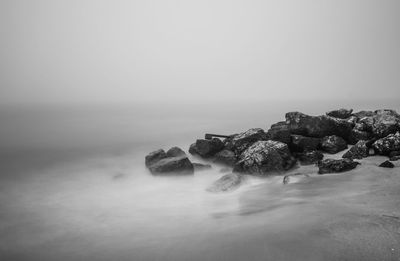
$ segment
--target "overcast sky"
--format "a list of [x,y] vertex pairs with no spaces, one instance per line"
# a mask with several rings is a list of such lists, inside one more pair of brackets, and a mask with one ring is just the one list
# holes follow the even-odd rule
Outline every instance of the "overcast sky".
[[0,0],[0,102],[114,102],[160,100],[242,100],[331,99],[386,99],[400,96],[400,1],[304,0],[280,1],[228,0],[168,0],[114,1]]

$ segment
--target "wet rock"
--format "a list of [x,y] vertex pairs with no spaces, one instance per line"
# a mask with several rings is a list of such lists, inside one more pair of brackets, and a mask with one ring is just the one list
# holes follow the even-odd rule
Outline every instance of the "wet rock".
[[400,159],[400,156],[392,156],[394,157],[390,157],[390,161],[396,161]]
[[368,140],[372,138],[372,133],[363,130],[359,130],[355,128],[353,128],[350,135],[349,142],[350,144],[354,144],[361,140]]
[[190,146],[189,151],[192,155],[198,155],[204,158],[208,158],[213,156],[224,148],[224,144],[221,140],[217,138],[214,138],[210,140],[202,139],[198,139],[195,143]]
[[333,154],[337,153],[343,150],[347,149],[347,145],[346,141],[342,138],[338,136],[334,135],[330,135],[332,136],[327,136],[322,139],[321,144],[321,149],[326,152]]
[[300,153],[297,153],[296,156],[299,160],[301,165],[309,165],[314,164],[318,162],[323,159],[324,156],[323,155],[320,151],[315,151],[315,150],[313,151],[308,151]]
[[159,149],[159,150],[154,151],[149,154],[145,157],[145,163],[146,167],[148,167],[162,159],[167,158],[167,154],[166,153],[163,149]]
[[212,166],[209,164],[193,163],[192,162],[194,169],[194,171],[200,171],[212,169]]
[[311,177],[307,174],[295,173],[296,174],[286,175],[285,175],[283,179],[283,183],[284,185],[292,183],[297,183],[302,180],[306,178],[307,178]]
[[207,191],[212,192],[224,192],[231,191],[238,188],[240,184],[241,184],[243,180],[243,176],[239,174],[235,173],[231,173],[223,176],[212,184],[211,186],[207,188]]
[[167,157],[175,157],[186,156],[186,154],[183,150],[178,147],[173,147],[169,149],[166,153]]
[[291,142],[291,133],[289,129],[289,126],[285,123],[287,122],[280,122],[273,124],[267,132],[267,139],[278,141],[288,144]]
[[225,149],[217,153],[214,158],[214,162],[227,165],[230,166],[234,166],[237,160],[236,154],[232,151],[228,150]]
[[400,156],[400,151],[391,151],[388,155],[389,157]]
[[263,140],[267,140],[267,136],[265,132],[260,128],[253,128],[248,130],[233,137],[230,141],[226,146],[227,149],[235,152],[235,154],[239,155],[251,145],[256,142],[259,141]]
[[165,174],[174,175],[188,175],[193,174],[194,170],[193,164],[190,161],[187,157],[183,156],[179,157],[176,157],[164,158],[154,163],[148,167],[150,171],[153,175],[167,175]]
[[267,141],[260,141],[256,142],[244,151],[240,156],[239,163],[235,166],[234,171],[241,171],[245,172],[249,174],[260,175],[267,175],[274,171],[278,171],[287,170],[294,166],[296,160],[292,156],[290,152],[287,144],[281,142],[269,140]]
[[332,135],[336,135],[348,140],[352,129],[353,125],[345,120],[323,115],[321,116],[311,116],[298,112],[290,112],[286,114],[286,122],[288,125],[291,133],[311,137],[322,138],[326,136]]
[[334,110],[326,113],[326,115],[330,116],[335,118],[346,119],[350,117],[353,111],[352,109],[347,110],[342,108],[343,109]]
[[360,141],[359,141],[345,153],[343,154],[342,158],[357,159],[361,159],[369,156],[369,152],[368,141],[362,140]]
[[395,111],[391,110],[379,110],[375,111],[376,115],[373,117],[374,121],[373,125],[372,126],[372,132],[375,136],[376,137],[380,138],[396,132],[400,130],[400,117]]
[[300,135],[291,135],[291,139],[290,148],[292,151],[299,152],[315,150],[317,150],[319,147],[321,140],[320,138],[307,137]]
[[355,167],[361,163],[354,161],[351,159],[337,159],[339,160],[331,159],[324,159],[318,163],[319,170],[318,172],[319,174],[336,173],[348,171],[352,169],[357,168]]
[[389,161],[386,161],[382,163],[378,166],[380,167],[389,168],[394,168],[394,164]]
[[383,155],[389,155],[391,152],[400,150],[400,132],[395,133],[397,134],[391,134],[383,138],[379,139],[374,142],[372,146],[378,154]]

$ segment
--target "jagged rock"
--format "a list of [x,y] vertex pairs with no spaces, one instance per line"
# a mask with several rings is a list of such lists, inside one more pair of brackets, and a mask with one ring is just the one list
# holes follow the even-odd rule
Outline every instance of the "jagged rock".
[[353,128],[350,135],[349,142],[350,144],[354,144],[361,140],[367,140],[371,139],[372,135],[371,133],[366,131],[360,130],[355,128]]
[[352,114],[352,115],[358,117],[356,118],[360,118],[373,116],[376,114],[372,111],[360,111],[358,112]]
[[287,124],[283,121],[284,122],[280,122],[273,124],[267,132],[267,139],[278,141],[288,144],[291,142],[291,133]]
[[380,167],[389,168],[394,168],[394,164],[389,161],[386,161],[382,163],[378,166]]
[[306,151],[317,150],[319,147],[321,140],[320,138],[307,137],[300,135],[291,135],[291,142],[289,146],[292,151],[301,152]]
[[396,132],[400,130],[400,117],[395,111],[391,110],[377,110],[376,112],[375,110],[376,116],[374,116],[374,122],[372,128],[372,132],[375,136],[376,137],[380,138]]
[[234,166],[237,160],[237,158],[234,152],[229,150],[224,149],[216,154],[215,153],[214,162],[224,164],[230,166]]
[[345,120],[323,115],[321,116],[311,116],[298,112],[290,112],[286,114],[286,122],[288,125],[291,133],[305,136],[312,137],[322,138],[326,136],[332,135],[336,135],[348,140],[352,129],[353,125]]
[[320,151],[315,151],[308,151],[296,154],[296,156],[299,160],[301,165],[309,165],[314,164],[318,162],[323,159],[324,156],[323,155]]
[[283,184],[285,185],[291,183],[296,183],[300,181],[305,178],[309,178],[310,176],[308,174],[294,173],[296,174],[286,175],[284,176],[283,180]]
[[334,110],[326,113],[326,115],[330,116],[335,118],[346,119],[350,117],[353,111],[352,109],[349,110],[345,109],[341,108],[343,109]]
[[322,139],[321,144],[321,149],[326,152],[333,154],[337,153],[345,149],[347,149],[347,145],[346,141],[342,138],[338,136],[334,135],[330,135],[332,136],[327,136]]
[[248,148],[240,155],[240,159],[237,165],[235,166],[234,171],[242,171],[250,174],[259,175],[267,175],[273,171],[278,171],[287,170],[291,168],[295,164],[296,160],[292,157],[287,145],[287,144],[281,142],[269,140],[267,141],[260,141],[256,142]]
[[194,169],[194,171],[199,171],[208,170],[212,168],[213,167],[209,164],[193,163],[192,162]]
[[146,167],[148,167],[162,159],[167,158],[167,154],[166,153],[163,149],[159,149],[159,150],[154,151],[149,154],[145,157],[145,163]]
[[369,141],[362,140],[360,141],[359,141],[345,153],[343,154],[342,158],[357,159],[361,159],[369,156],[369,147],[367,146],[368,142]]
[[400,132],[395,133],[397,134],[391,134],[383,138],[379,139],[374,142],[372,146],[378,154],[383,155],[389,155],[391,152],[400,150]]
[[267,140],[267,136],[265,132],[260,128],[253,128],[234,136],[229,142],[226,146],[227,149],[230,150],[234,151],[237,155],[239,155],[251,145],[256,142],[259,141],[263,140]]
[[198,155],[205,158],[208,158],[213,156],[224,148],[224,144],[221,140],[217,138],[214,138],[210,140],[202,139],[198,139],[195,143],[190,146],[189,151],[192,155]]
[[390,157],[390,161],[396,161],[400,159],[400,156],[392,156],[394,157]]
[[184,175],[193,174],[194,170],[193,164],[190,161],[187,157],[183,156],[179,157],[173,157],[160,159],[160,160],[152,164],[148,167],[150,171],[153,175],[163,175],[167,174],[178,175]]
[[211,186],[207,188],[207,191],[214,192],[224,192],[231,191],[239,187],[243,180],[243,176],[239,174],[235,173],[231,173],[223,176],[212,184]]
[[183,150],[178,147],[173,147],[169,149],[166,153],[167,157],[175,157],[186,156],[186,154]]
[[356,168],[356,166],[360,164],[359,162],[354,161],[351,159],[337,159],[339,160],[331,159],[324,159],[318,163],[319,170],[318,172],[319,174],[336,173],[347,171]]

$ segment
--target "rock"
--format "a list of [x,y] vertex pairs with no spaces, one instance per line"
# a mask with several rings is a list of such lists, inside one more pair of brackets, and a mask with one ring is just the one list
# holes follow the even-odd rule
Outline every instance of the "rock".
[[322,139],[321,144],[321,149],[326,152],[333,154],[337,153],[345,149],[347,149],[347,145],[346,141],[342,138],[338,136],[334,135],[330,135],[332,136],[327,136]]
[[162,159],[167,158],[167,155],[164,150],[160,149],[156,151],[154,151],[152,152],[145,157],[145,163],[146,167],[148,167]]
[[362,140],[360,141],[359,141],[345,153],[343,154],[342,158],[357,159],[361,159],[369,156],[369,147],[367,146],[368,142],[369,141]]
[[285,185],[291,183],[297,183],[303,179],[305,178],[309,178],[310,176],[306,174],[296,173],[295,174],[287,175],[284,176],[283,180],[283,184]]
[[291,135],[291,139],[290,148],[292,151],[301,152],[306,151],[317,150],[319,147],[321,140],[320,138],[307,137],[300,135]]
[[240,159],[237,165],[235,166],[234,171],[238,171],[256,175],[267,175],[273,171],[278,171],[287,170],[294,166],[296,160],[292,157],[287,144],[281,142],[269,140],[267,141],[260,141],[256,142],[248,148],[240,155]]
[[224,149],[216,154],[215,153],[214,162],[227,165],[230,166],[234,166],[237,160],[237,158],[234,152],[229,150]]
[[345,120],[323,115],[321,116],[311,116],[298,112],[290,112],[286,114],[286,121],[292,134],[296,134],[311,137],[322,138],[326,136],[332,135],[336,135],[348,140],[352,129],[354,124],[348,122]]
[[356,118],[360,118],[373,116],[376,114],[372,111],[360,111],[358,112],[352,114],[352,115],[358,117]]
[[169,149],[166,153],[167,157],[175,157],[186,156],[186,154],[183,150],[178,147],[173,147]]
[[350,144],[354,144],[361,140],[368,140],[372,138],[372,133],[365,131],[356,129],[356,128],[357,127],[353,128],[350,135],[349,142]]
[[390,157],[399,156],[400,156],[400,151],[391,151],[388,156]]
[[176,157],[164,158],[156,162],[148,167],[151,173],[154,175],[170,174],[175,175],[184,175],[193,174],[194,170],[193,164],[190,161],[187,157],[183,156],[179,157]]
[[248,130],[233,137],[230,141],[226,146],[226,148],[235,152],[235,154],[239,155],[251,145],[256,142],[259,141],[263,140],[267,140],[267,136],[265,132],[260,128],[253,128]]
[[301,165],[309,165],[314,164],[318,162],[324,158],[323,154],[319,151],[313,150],[315,151],[308,151],[296,154],[296,156],[299,160]]
[[331,159],[327,159],[320,161],[318,164],[319,169],[318,174],[337,173],[347,171],[356,168],[356,166],[360,164],[359,162],[354,161],[351,159],[337,159],[339,160]]
[[194,171],[199,171],[208,170],[212,168],[213,167],[209,164],[193,163],[192,162],[194,169]]
[[226,167],[225,168],[221,168],[219,172],[221,173],[225,173],[233,171],[232,170],[232,168]]
[[349,110],[345,109],[341,108],[343,109],[335,110],[331,111],[326,113],[326,115],[330,116],[335,118],[346,119],[350,117],[353,111],[352,109]]
[[390,161],[396,161],[400,159],[400,156],[392,156],[394,157],[390,157]]
[[382,163],[378,166],[380,167],[389,168],[394,168],[394,164],[389,161],[386,161]]
[[396,132],[400,130],[400,117],[395,111],[391,110],[379,110],[375,111],[376,115],[373,117],[374,121],[373,125],[372,126],[372,133],[373,133],[375,137],[380,138]]
[[195,143],[190,146],[189,151],[192,155],[198,155],[204,158],[208,158],[213,156],[224,148],[224,144],[221,140],[217,138],[214,138],[210,140],[202,139],[198,139]]
[[279,122],[274,124],[273,124],[267,132],[266,135],[267,135],[267,139],[278,141],[288,144],[291,142],[291,133],[287,124],[285,123],[287,122]]
[[379,139],[374,142],[372,146],[377,153],[377,154],[384,155],[389,155],[391,152],[400,150],[400,132],[395,133],[397,134],[391,134],[383,138]]
[[223,176],[212,184],[211,186],[207,188],[207,191],[214,192],[224,192],[231,191],[239,187],[243,180],[243,176],[239,174],[233,173],[231,173]]

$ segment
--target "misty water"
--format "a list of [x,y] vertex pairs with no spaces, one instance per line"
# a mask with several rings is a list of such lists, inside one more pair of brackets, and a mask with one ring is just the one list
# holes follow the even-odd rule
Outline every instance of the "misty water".
[[[311,176],[286,185],[282,185],[282,176],[263,178],[250,178],[236,191],[225,193],[209,193],[205,188],[224,174],[220,172],[220,166],[186,177],[154,177],[144,167],[144,156],[153,150],[178,146],[187,151],[190,144],[207,133],[233,134],[255,127],[268,128],[273,123],[283,120],[286,112],[296,110],[315,115],[340,107],[351,107],[355,110],[385,108],[399,109],[399,103],[360,102],[336,103],[332,101],[316,103],[292,102],[258,103],[204,103],[112,105],[63,105],[2,106],[0,112],[0,260],[269,260],[400,260],[400,218],[400,183],[399,169],[382,169],[377,166],[385,157],[373,157],[361,160],[361,166],[345,174],[318,175],[316,166],[302,166],[288,173],[305,173]],[[341,157],[340,153],[329,157]]]

